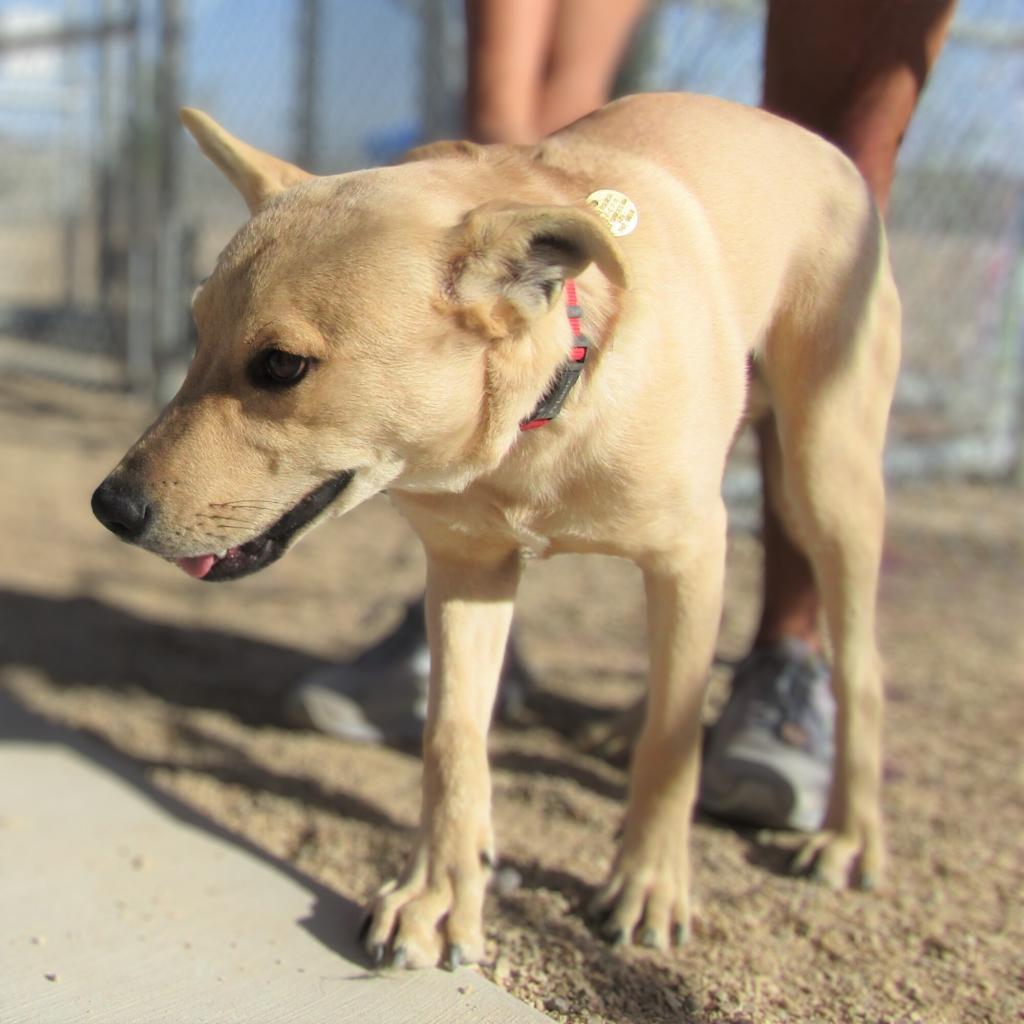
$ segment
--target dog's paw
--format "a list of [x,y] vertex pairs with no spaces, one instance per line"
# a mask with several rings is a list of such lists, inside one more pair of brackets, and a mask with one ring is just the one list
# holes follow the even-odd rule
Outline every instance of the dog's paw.
[[792,869],[795,874],[805,875],[833,889],[841,889],[853,885],[865,890],[874,890],[882,884],[885,870],[884,844],[880,824],[838,829],[825,829],[808,837],[797,852],[792,862]]
[[463,848],[452,851],[431,851],[424,846],[415,852],[404,875],[382,887],[376,895],[360,937],[376,967],[421,968],[440,965],[452,970],[463,964],[479,962],[484,954],[482,915],[488,873],[494,857],[488,849],[462,843]]
[[690,936],[689,878],[685,848],[685,830],[681,829],[676,841],[650,842],[634,845],[625,841],[607,883],[597,893],[589,904],[588,914],[601,936],[612,945],[634,944],[661,950],[683,944]]

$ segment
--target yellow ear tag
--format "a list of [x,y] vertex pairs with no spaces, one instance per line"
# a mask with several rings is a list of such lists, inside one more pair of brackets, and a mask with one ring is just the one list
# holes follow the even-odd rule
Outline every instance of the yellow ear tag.
[[616,237],[621,237],[632,233],[638,225],[639,213],[636,205],[627,195],[612,189],[600,189],[590,194],[586,200],[589,205],[593,206],[607,225],[612,235]]

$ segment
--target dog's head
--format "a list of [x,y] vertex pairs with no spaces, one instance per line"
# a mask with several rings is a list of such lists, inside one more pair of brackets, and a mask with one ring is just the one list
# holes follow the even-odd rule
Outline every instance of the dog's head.
[[389,168],[320,179],[236,140],[199,111],[184,111],[184,124],[244,198],[253,216],[231,241],[192,301],[200,341],[180,392],[92,496],[93,512],[115,534],[167,558],[198,579],[219,580],[241,577],[268,565],[329,511],[340,514],[387,487],[456,490],[499,462],[569,346],[564,316],[556,313],[563,281],[595,263],[614,285],[625,285],[621,256],[597,217],[582,205],[557,207],[485,202],[501,178],[464,149]]

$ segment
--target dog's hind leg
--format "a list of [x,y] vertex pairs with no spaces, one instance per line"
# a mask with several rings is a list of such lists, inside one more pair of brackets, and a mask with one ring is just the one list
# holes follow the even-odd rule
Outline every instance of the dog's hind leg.
[[880,799],[882,703],[881,669],[876,644],[876,600],[884,531],[883,445],[899,354],[899,303],[889,273],[883,266],[861,300],[854,295],[831,320],[817,321],[813,346],[785,344],[766,362],[765,373],[773,399],[782,499],[779,510],[790,534],[798,540],[811,561],[824,607],[833,653],[832,681],[837,703],[836,748],[829,808],[822,831],[809,840],[795,863],[799,869],[812,868],[816,878],[837,887],[847,884],[855,866],[860,883],[867,888],[881,881],[884,858]]
[[607,884],[595,895],[590,914],[601,920],[601,934],[612,943],[635,941],[658,949],[685,940],[689,929],[689,863],[690,823],[699,769],[702,703],[721,616],[727,517],[720,497],[708,501],[677,549],[643,558],[651,664],[649,692],[644,723],[633,757],[627,810],[619,851]]
[[364,942],[377,964],[390,957],[393,966],[426,967],[443,960],[450,967],[479,960],[483,954],[482,912],[488,871],[494,859],[491,819],[491,790],[486,741],[521,567],[517,552],[448,554],[428,547],[427,622],[431,653],[431,678],[423,751],[423,791],[420,829],[415,849],[401,878],[385,886],[376,897]]

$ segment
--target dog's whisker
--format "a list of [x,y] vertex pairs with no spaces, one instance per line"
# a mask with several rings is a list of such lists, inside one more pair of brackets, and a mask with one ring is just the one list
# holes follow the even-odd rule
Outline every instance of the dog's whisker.
[[198,516],[197,518],[204,520],[206,522],[213,522],[223,527],[229,528],[246,529],[250,529],[258,525],[251,521],[234,519],[228,517]]
[[290,507],[291,503],[272,499],[248,498],[244,498],[226,502],[212,503],[210,507],[226,507],[224,508],[243,506]]
[[210,506],[214,508],[220,508],[228,510],[233,510],[237,509],[246,510],[254,509],[258,510],[265,509],[275,509],[287,508],[290,506],[283,504],[266,504],[252,502],[254,503],[235,503],[216,505]]
[[280,514],[282,507],[262,506],[235,506],[224,511],[242,514],[261,513],[269,513]]
[[211,520],[223,523],[227,525],[244,526],[250,526],[255,525],[255,520],[230,516],[216,515],[210,515],[201,515],[200,518]]

